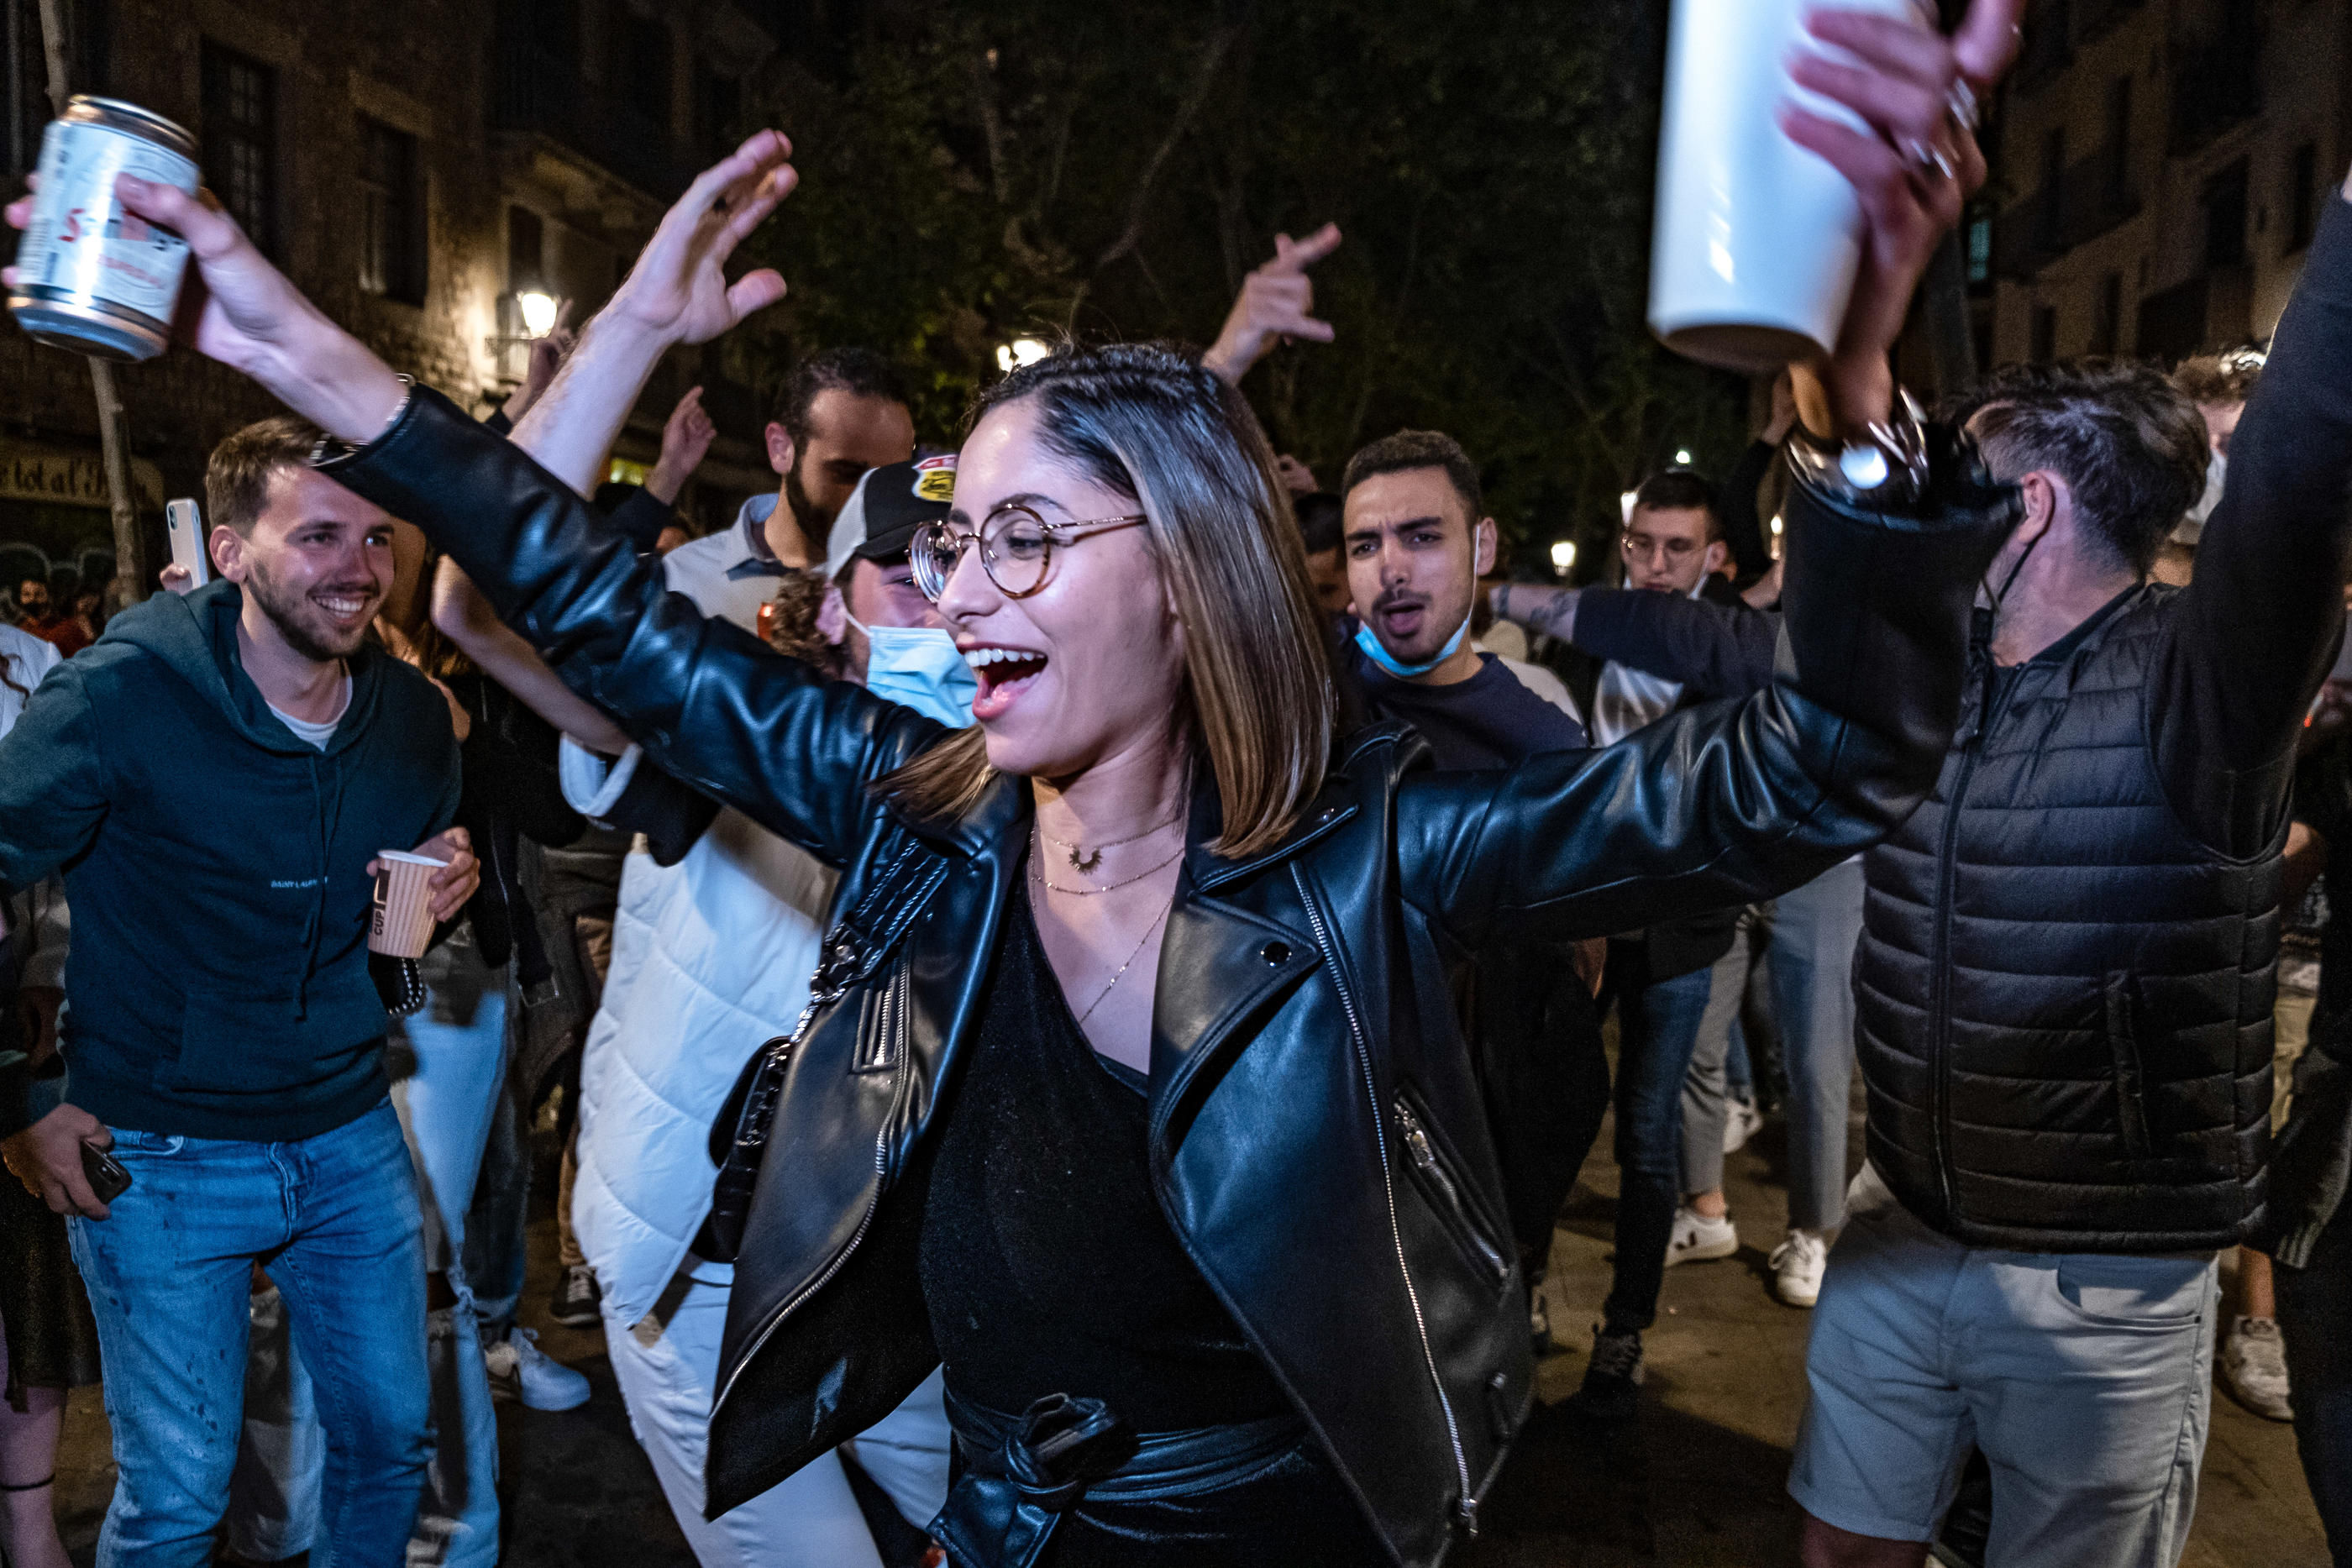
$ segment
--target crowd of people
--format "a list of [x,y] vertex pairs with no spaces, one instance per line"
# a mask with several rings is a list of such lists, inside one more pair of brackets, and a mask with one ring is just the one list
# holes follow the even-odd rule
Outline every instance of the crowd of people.
[[[2352,680],[2336,680],[2352,522],[2352,180],[2324,224],[2267,357],[2002,370],[1931,416],[1894,383],[1889,357],[1928,258],[1982,177],[1972,110],[2014,54],[2017,0],[1979,0],[1949,39],[1840,11],[1808,24],[1853,62],[1791,68],[1855,123],[1790,110],[1785,128],[1853,183],[1869,230],[1838,350],[1780,378],[1763,430],[1720,486],[1685,467],[1646,476],[1621,516],[1613,587],[1513,580],[1471,451],[1434,430],[1384,434],[1321,483],[1269,445],[1240,389],[1277,343],[1328,341],[1310,277],[1339,231],[1279,241],[1207,350],[1073,344],[991,386],[953,449],[917,426],[896,367],[855,346],[803,356],[762,434],[778,485],[701,538],[673,510],[716,432],[689,392],[643,487],[597,484],[656,361],[775,301],[782,278],[724,267],[793,184],[782,138],[762,132],[694,183],[596,319],[539,341],[524,384],[486,422],[395,373],[300,298],[222,214],[127,178],[125,204],[188,237],[204,288],[192,341],[286,404],[210,455],[206,585],[178,573],[105,625],[27,580],[0,641],[0,1546],[12,1568],[64,1568],[49,1494],[66,1390],[102,1381],[119,1470],[100,1563],[494,1563],[501,1548],[495,1399],[564,1410],[590,1389],[517,1324],[537,1113],[560,1142],[553,1319],[601,1330],[634,1435],[704,1565],[1436,1563],[1465,1538],[1533,1404],[1536,1358],[1582,1345],[1549,1280],[1559,1213],[1613,1109],[1615,1272],[1569,1414],[1606,1429],[1636,1418],[1666,1270],[1738,1252],[1724,1161],[1779,1106],[1790,1157],[1769,1288],[1811,1323],[1791,1478],[1808,1564],[2171,1564],[2185,1548],[2216,1377],[2257,1414],[2290,1420],[2337,1560],[2352,1563],[2352,995],[2324,872],[2352,809]],[[372,949],[385,856],[428,859],[436,941],[415,959]],[[2221,1254],[2234,1249],[2242,1303],[2221,1333]],[[1866,1135],[1847,1146],[1857,1062]]]

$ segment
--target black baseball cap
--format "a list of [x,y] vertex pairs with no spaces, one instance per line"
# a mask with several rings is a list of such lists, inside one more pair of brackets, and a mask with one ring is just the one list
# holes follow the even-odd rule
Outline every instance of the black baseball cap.
[[952,505],[957,458],[952,452],[887,465],[867,471],[836,517],[829,535],[824,577],[831,581],[854,559],[891,560],[909,554],[914,535],[925,524],[945,521]]

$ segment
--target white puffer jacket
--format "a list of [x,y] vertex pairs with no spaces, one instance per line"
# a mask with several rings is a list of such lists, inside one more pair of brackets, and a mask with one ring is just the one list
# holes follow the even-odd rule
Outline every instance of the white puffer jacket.
[[[572,1223],[610,1318],[632,1325],[650,1311],[682,1263],[709,1208],[715,1173],[708,1154],[710,1124],[745,1063],[765,1040],[790,1030],[804,1005],[835,880],[833,871],[730,809],[721,813],[677,866],[660,868],[640,849],[627,856],[618,895],[610,973],[583,1053]],[[730,580],[696,557],[710,549],[741,554],[736,529],[686,545],[664,562],[669,587],[751,631],[759,603],[773,591],[773,578]],[[564,789],[574,808],[593,817],[611,807],[636,763],[635,749],[612,766],[565,742]],[[728,1266],[698,1261],[693,1277],[715,1284],[731,1281]]]

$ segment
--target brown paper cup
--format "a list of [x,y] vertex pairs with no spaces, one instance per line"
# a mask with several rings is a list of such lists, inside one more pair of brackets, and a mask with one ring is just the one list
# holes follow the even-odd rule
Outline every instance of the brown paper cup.
[[421,957],[429,946],[436,924],[430,905],[430,878],[448,863],[412,853],[387,850],[379,852],[380,869],[376,878],[368,946],[372,952],[407,959]]

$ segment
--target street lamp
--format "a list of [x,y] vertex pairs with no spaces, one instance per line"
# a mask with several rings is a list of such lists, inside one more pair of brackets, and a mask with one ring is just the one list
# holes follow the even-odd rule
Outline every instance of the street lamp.
[[1675,461],[1677,466],[1686,467],[1690,465],[1693,460],[1693,455],[1689,449],[1678,449],[1675,455]]
[[1566,578],[1573,567],[1577,552],[1575,543],[1563,540],[1553,543],[1550,548],[1550,558],[1556,575]]
[[997,348],[996,357],[1001,371],[1009,375],[1016,369],[1035,363],[1048,357],[1050,353],[1048,344],[1034,339],[1021,339]]
[[558,311],[558,301],[546,292],[530,290],[517,293],[516,300],[526,337],[532,339],[543,337],[554,328]]

